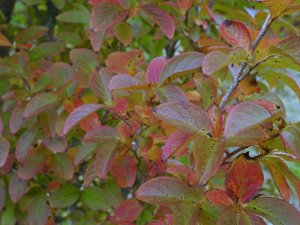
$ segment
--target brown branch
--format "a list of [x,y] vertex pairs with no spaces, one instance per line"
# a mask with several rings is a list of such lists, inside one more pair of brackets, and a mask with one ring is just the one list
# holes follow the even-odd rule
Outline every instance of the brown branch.
[[[237,74],[234,78],[233,82],[230,88],[227,93],[226,93],[222,99],[220,104],[219,107],[220,110],[224,110],[223,109],[226,103],[234,91],[237,87],[240,81],[246,77],[250,72],[253,68],[253,66],[247,65],[247,64],[243,62],[240,66],[240,67]],[[253,43],[251,51],[254,52],[260,42],[265,35],[267,31],[271,25],[273,21],[271,18],[270,14],[269,14],[266,19],[257,37]]]

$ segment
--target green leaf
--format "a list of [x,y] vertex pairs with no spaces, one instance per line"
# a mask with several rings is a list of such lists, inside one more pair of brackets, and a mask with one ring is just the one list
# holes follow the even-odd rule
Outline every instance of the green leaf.
[[118,40],[125,45],[129,45],[132,41],[132,32],[130,24],[126,22],[120,22],[116,24],[113,29],[115,35]]
[[53,108],[56,104],[58,101],[58,97],[56,94],[48,92],[43,92],[45,93],[40,93],[31,98],[28,102],[24,111],[23,117],[27,118],[38,115],[39,114]]
[[62,9],[64,7],[66,0],[52,0],[53,3],[58,9]]
[[15,40],[17,43],[18,44],[24,44],[30,41],[34,40],[43,36],[48,32],[48,28],[47,27],[39,26],[32,26],[28,28],[21,31],[16,35]]
[[45,42],[35,47],[30,51],[29,55],[31,60],[34,61],[44,57],[48,57],[57,55],[64,51],[64,49],[63,45],[59,43],[49,42]]
[[268,197],[261,197],[251,201],[248,205],[247,208],[256,214],[262,216],[267,219],[274,225],[298,225],[300,220],[300,213],[298,210],[288,203],[280,199]]
[[28,215],[28,219],[29,225],[42,225],[46,224],[47,221],[50,213],[50,209],[46,201],[46,193],[39,193],[39,194],[34,196],[29,206]]
[[160,80],[160,84],[162,84],[168,81],[173,80],[179,76],[190,74],[200,69],[201,68],[204,57],[203,53],[197,52],[186,52],[174,57],[167,62],[163,69],[161,73]]
[[110,201],[111,200],[107,199],[107,196],[104,190],[99,188],[100,187],[88,187],[88,188],[83,190],[81,198],[82,202],[92,210],[97,210],[108,211],[111,207]]
[[6,186],[4,181],[3,178],[0,178],[0,210],[1,212],[3,208],[5,203],[6,197]]
[[63,154],[53,154],[51,160],[50,165],[54,173],[60,178],[66,180],[71,180],[73,177],[75,170],[73,163],[73,162],[70,157],[66,154],[62,153]]
[[50,206],[53,208],[64,208],[68,207],[72,205],[76,202],[79,197],[80,193],[79,189],[74,186],[70,184],[66,184],[61,187],[61,188],[56,190],[51,194],[49,198]]
[[1,212],[2,216],[1,214],[1,225],[15,225],[16,221],[16,217],[14,211],[15,213],[15,205],[11,204],[9,205],[8,206],[5,211]]
[[198,221],[199,214],[200,208],[199,210],[199,205],[187,202],[188,203],[182,203],[175,205],[174,209],[173,210],[174,217],[173,220],[173,225],[196,225]]
[[77,23],[81,23],[85,24],[89,23],[89,16],[85,11],[79,10],[68,10],[70,11],[65,11],[59,14],[56,18],[57,20],[62,22]]

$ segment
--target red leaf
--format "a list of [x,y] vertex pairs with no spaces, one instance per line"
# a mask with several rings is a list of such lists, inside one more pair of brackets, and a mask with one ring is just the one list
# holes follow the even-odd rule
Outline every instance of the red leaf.
[[164,161],[165,160],[170,157],[173,153],[179,149],[183,149],[183,148],[187,147],[188,142],[190,138],[190,135],[185,133],[180,130],[176,130],[175,132],[171,134],[167,140],[163,149],[163,153],[162,157]]
[[179,179],[168,177],[157,177],[150,180],[145,183],[137,190],[136,195],[138,199],[147,203],[154,204],[169,204],[187,201],[194,201],[196,202],[200,200],[200,198],[197,193],[195,189],[190,187]]
[[235,47],[239,47],[243,48],[248,51],[251,52],[252,44],[250,33],[247,27],[242,23],[238,21],[230,20],[226,20],[221,24],[220,29],[220,33],[223,38]]
[[259,193],[262,188],[264,178],[261,166],[257,161],[251,160],[246,159],[244,155],[241,156],[234,160],[229,170],[226,175],[225,180],[225,187],[226,191],[233,201],[237,202],[244,203],[248,202]]
[[207,199],[212,203],[216,205],[221,205],[228,206],[233,204],[232,200],[230,199],[225,191],[216,189],[217,190],[212,190],[207,192],[206,195]]
[[26,192],[28,186],[27,181],[21,180],[15,172],[10,179],[9,186],[9,193],[11,198],[13,202],[14,203],[18,202]]
[[98,104],[85,104],[87,105],[83,105],[75,109],[67,118],[65,122],[63,134],[66,135],[70,129],[76,125],[78,123],[89,115],[96,111],[102,107],[102,105]]
[[175,30],[175,26],[172,18],[168,13],[153,5],[148,4],[140,7],[143,12],[151,17],[153,21],[159,25],[162,30],[166,35],[169,39],[172,39],[174,35]]
[[116,180],[120,187],[125,188],[131,187],[134,183],[136,178],[136,173],[137,167],[136,169],[136,164],[135,160],[131,157],[127,156],[124,156],[120,158],[114,160],[112,167],[111,172],[113,176]]
[[153,59],[148,66],[147,70],[146,75],[147,82],[151,84],[154,83],[159,83],[161,73],[167,61],[164,57],[157,57]]
[[4,166],[8,157],[10,148],[10,144],[9,143],[5,138],[1,137],[0,138],[0,168]]
[[188,102],[170,102],[159,105],[157,108],[155,115],[169,123],[174,126],[182,129],[188,133],[192,133],[206,136],[213,133],[213,125],[208,115],[204,109],[199,107],[198,106]]
[[135,221],[138,217],[142,211],[143,208],[141,206],[139,202],[135,199],[128,199],[124,201],[123,201],[115,210],[113,218],[114,221],[118,223],[120,222],[121,224],[126,223],[130,223]]

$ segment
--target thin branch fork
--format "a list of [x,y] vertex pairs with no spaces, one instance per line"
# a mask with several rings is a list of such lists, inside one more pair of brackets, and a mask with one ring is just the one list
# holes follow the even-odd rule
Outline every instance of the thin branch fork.
[[[235,76],[232,84],[230,88],[227,93],[226,93],[222,99],[220,104],[219,107],[220,110],[224,110],[223,109],[226,103],[234,91],[237,87],[240,81],[246,77],[250,72],[253,68],[253,67],[243,62],[242,64],[241,64],[236,76]],[[273,21],[271,18],[270,14],[269,13],[257,37],[253,43],[252,46],[252,52],[254,52],[257,47],[271,25]]]

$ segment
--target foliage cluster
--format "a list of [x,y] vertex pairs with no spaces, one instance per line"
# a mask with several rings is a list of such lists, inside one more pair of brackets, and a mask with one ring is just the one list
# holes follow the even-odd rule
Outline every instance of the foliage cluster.
[[300,225],[300,214],[296,205],[300,203],[300,180],[290,166],[300,163],[300,122],[290,124],[286,119],[285,106],[275,92],[288,87],[300,98],[299,78],[300,66],[300,38],[298,34],[300,2],[295,0],[264,0],[259,2],[242,0],[179,0],[175,1],[99,0],[18,0],[9,20],[1,13],[0,40],[1,52],[0,65],[0,94],[1,98],[0,129],[0,224],[5,225],[23,224],[36,225],[68,224],[155,225],[267,225]]

